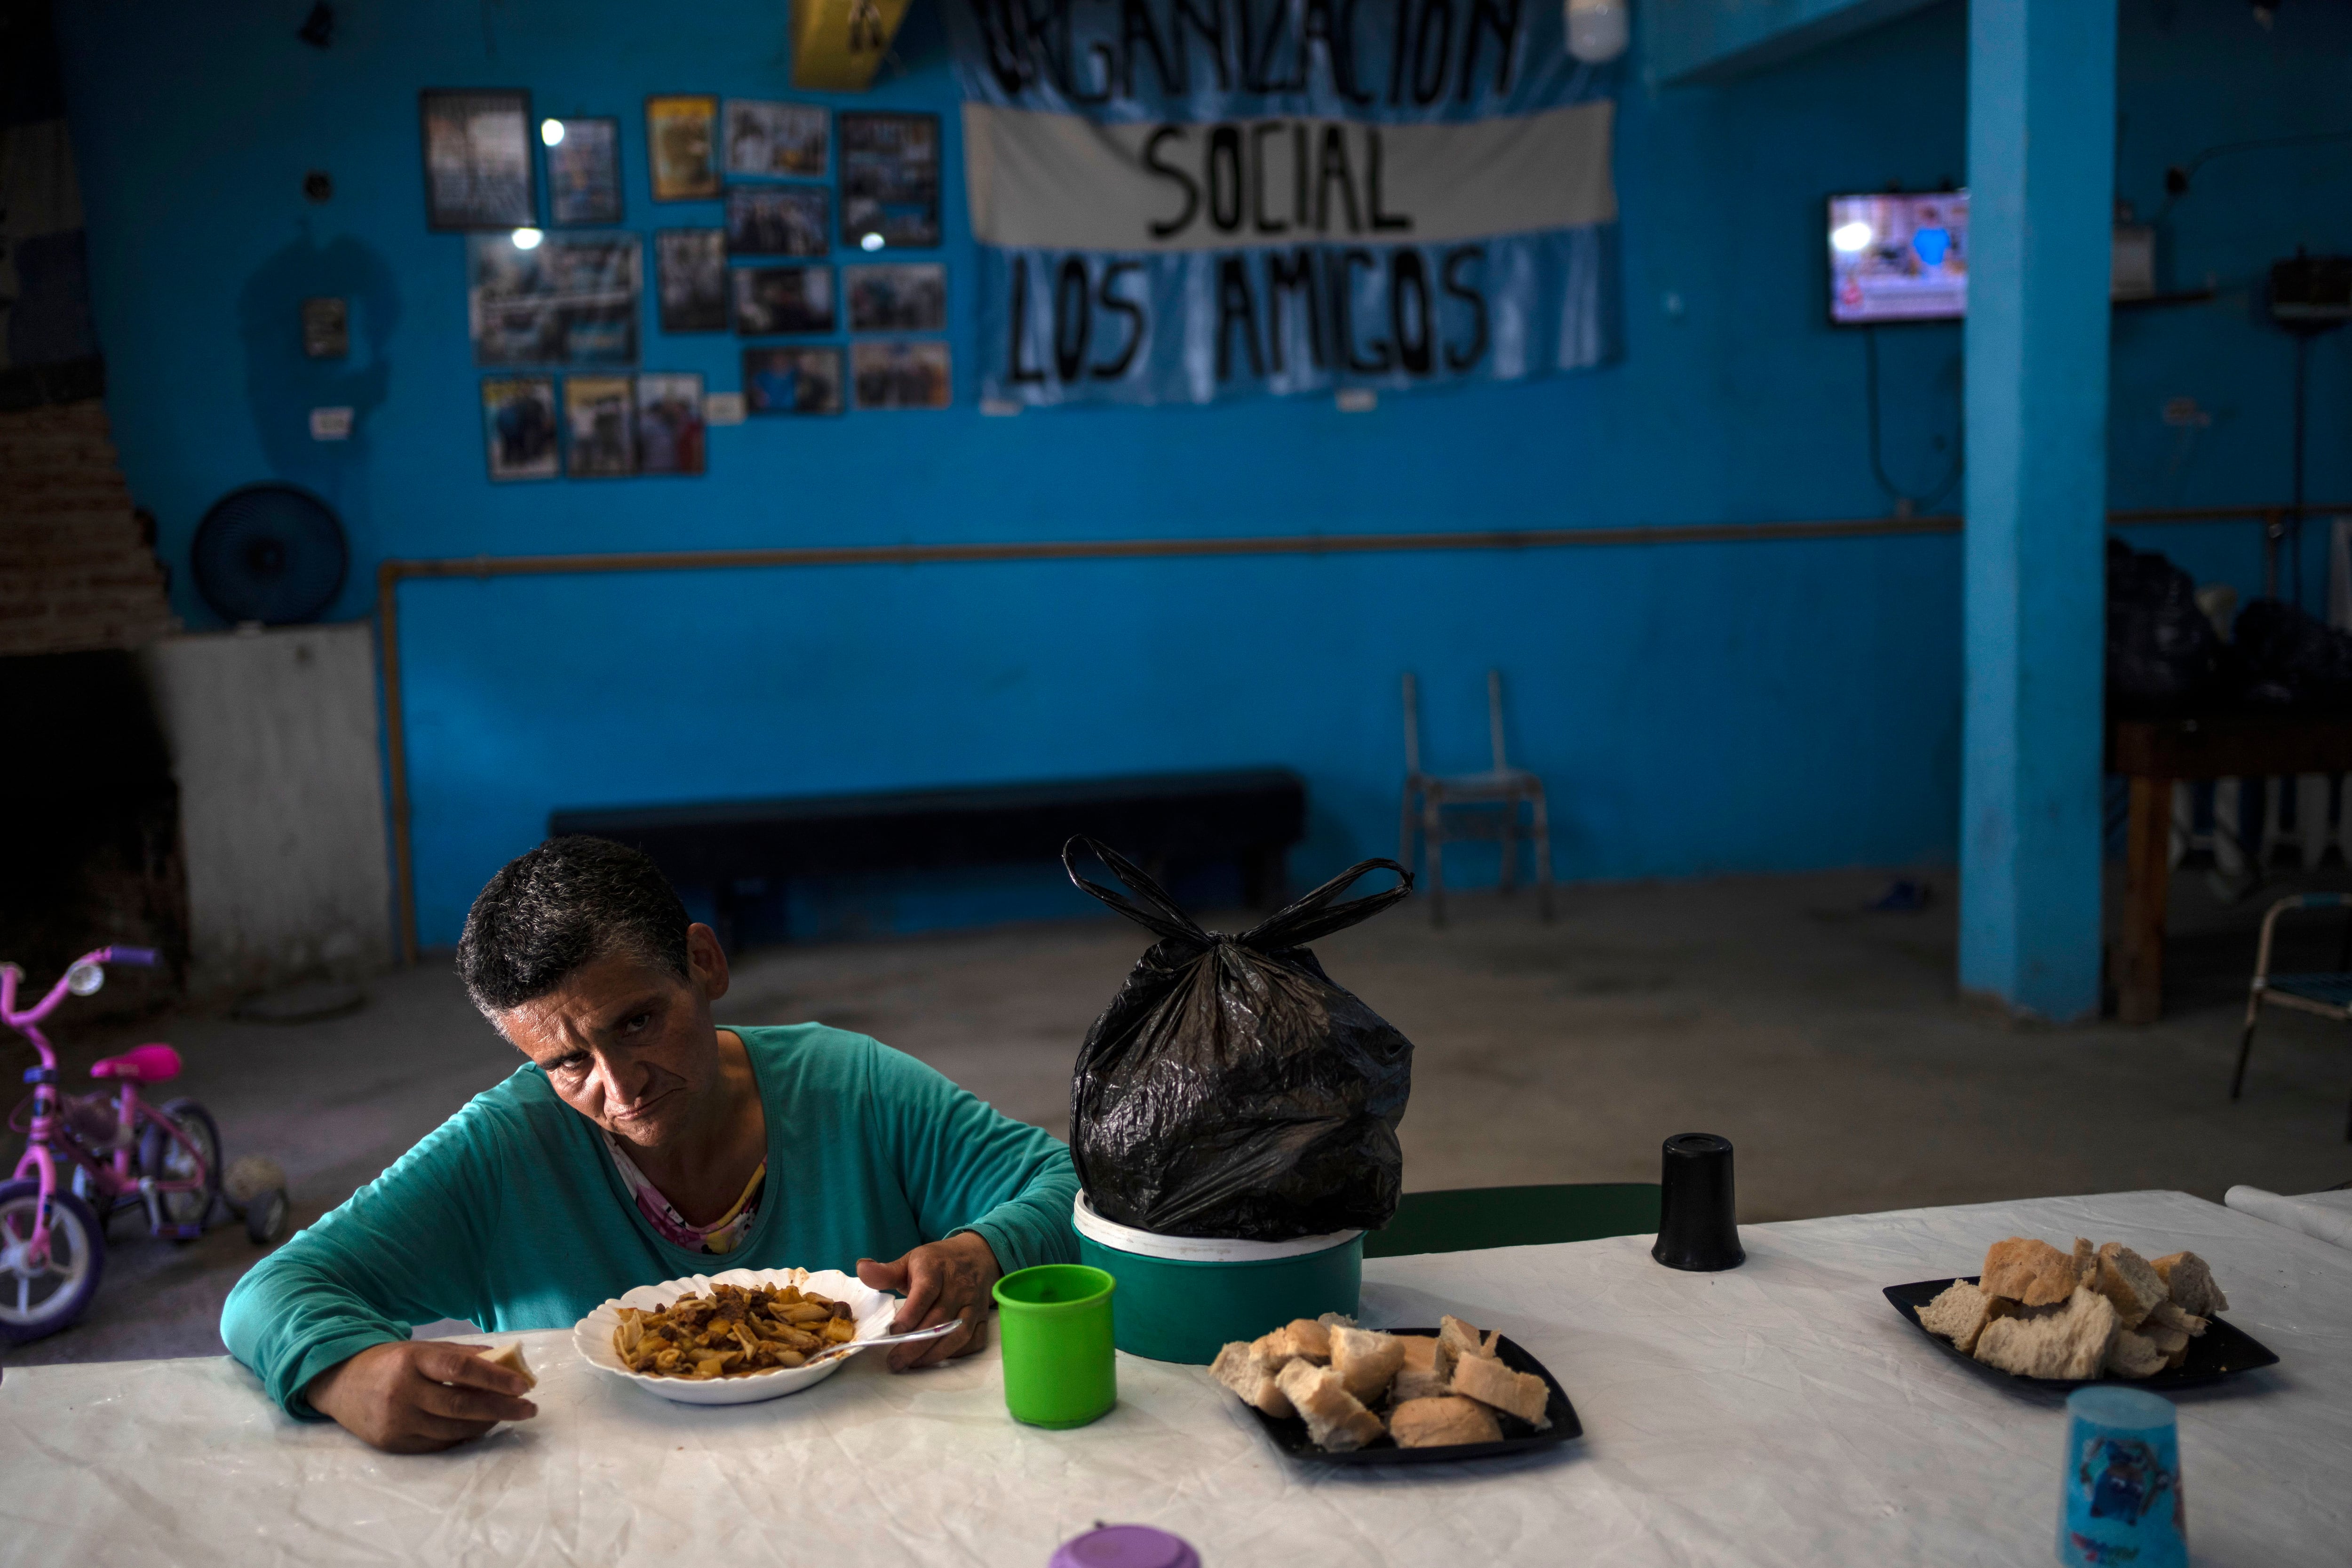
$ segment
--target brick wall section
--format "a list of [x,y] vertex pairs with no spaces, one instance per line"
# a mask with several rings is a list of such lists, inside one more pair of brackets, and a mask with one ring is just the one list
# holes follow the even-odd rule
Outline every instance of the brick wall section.
[[96,399],[0,415],[0,655],[135,647],[173,631],[163,572],[144,542],[111,444],[103,403]]

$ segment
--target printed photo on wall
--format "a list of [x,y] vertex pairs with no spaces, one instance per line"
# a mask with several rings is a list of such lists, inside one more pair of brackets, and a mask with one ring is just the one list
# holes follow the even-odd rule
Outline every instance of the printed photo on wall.
[[854,332],[940,331],[945,327],[945,267],[940,263],[849,266],[845,268],[850,330]]
[[838,347],[751,347],[743,350],[742,382],[747,411],[761,415],[828,415],[843,411],[842,353]]
[[482,384],[482,405],[489,479],[494,481],[554,479],[559,471],[559,447],[553,377],[546,376],[485,379]]
[[736,332],[745,336],[831,331],[835,321],[832,269],[828,267],[779,267],[735,269],[732,275]]
[[507,235],[474,235],[468,240],[468,309],[476,363],[487,367],[526,365],[601,366],[634,364],[637,359],[641,245],[635,234],[548,234],[526,250]]
[[725,104],[726,171],[730,175],[823,177],[827,166],[827,111],[821,107],[788,102],[730,100]]
[[528,93],[520,90],[427,90],[419,94],[429,227],[436,230],[511,228],[537,224]]
[[855,383],[855,406],[859,409],[946,408],[952,398],[949,344],[942,342],[865,341],[852,344],[852,362]]
[[705,468],[705,416],[703,406],[703,376],[690,373],[650,373],[638,375],[635,387],[636,471],[642,475],[701,475]]
[[660,328],[667,333],[725,331],[729,325],[726,237],[722,228],[657,230],[655,237]]
[[614,117],[549,119],[541,126],[541,139],[546,142],[551,221],[555,226],[606,226],[621,223],[623,215],[619,159],[619,121]]
[[719,194],[720,183],[715,160],[719,99],[713,95],[657,95],[646,99],[647,138],[654,200],[669,201],[715,198]]
[[840,115],[842,217],[845,244],[869,250],[888,247],[931,247],[940,245],[940,121],[931,114],[844,112]]
[[769,255],[815,257],[829,254],[829,194],[823,186],[755,187],[733,186],[727,191],[727,233],[730,253],[739,256]]
[[632,378],[625,375],[574,375],[565,378],[563,388],[568,440],[566,471],[568,478],[625,477],[635,471],[635,435],[632,406]]

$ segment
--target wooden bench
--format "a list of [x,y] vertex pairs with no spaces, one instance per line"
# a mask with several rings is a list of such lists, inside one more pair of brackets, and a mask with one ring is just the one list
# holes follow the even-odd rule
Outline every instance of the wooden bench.
[[715,928],[730,951],[740,943],[743,883],[879,871],[944,868],[1057,859],[1072,835],[1093,837],[1154,870],[1229,860],[1239,864],[1247,902],[1262,909],[1278,900],[1285,890],[1285,852],[1305,836],[1306,797],[1304,781],[1287,769],[1260,769],[895,792],[614,808],[562,809],[550,814],[549,836],[583,834],[626,843],[648,854],[676,886],[710,889],[716,910]]

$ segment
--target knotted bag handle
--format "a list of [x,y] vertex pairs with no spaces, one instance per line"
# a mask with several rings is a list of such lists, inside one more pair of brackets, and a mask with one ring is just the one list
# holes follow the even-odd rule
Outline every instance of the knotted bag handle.
[[[1412,872],[1393,859],[1377,858],[1360,862],[1277,911],[1235,939],[1239,943],[1265,952],[1298,947],[1359,923],[1409,897],[1414,884]],[[1332,901],[1358,880],[1375,870],[1393,870],[1401,879],[1400,885],[1381,892],[1336,904]]]
[[[1097,840],[1080,835],[1066,841],[1062,858],[1066,871],[1075,886],[1162,938],[1192,943],[1203,948],[1213,946],[1217,939],[1194,921],[1161,886],[1131,861]],[[1146,909],[1079,874],[1076,862],[1081,852],[1094,854],[1127,888],[1151,907]]]

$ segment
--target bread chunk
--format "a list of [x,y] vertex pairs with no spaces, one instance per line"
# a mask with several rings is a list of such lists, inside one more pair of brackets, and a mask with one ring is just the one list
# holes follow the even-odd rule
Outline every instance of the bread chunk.
[[482,1358],[490,1363],[517,1373],[523,1380],[527,1392],[536,1387],[537,1378],[527,1365],[520,1342],[514,1342],[500,1349],[487,1349],[479,1352]]
[[1465,1356],[1457,1361],[1451,1386],[1452,1393],[1467,1396],[1514,1415],[1539,1428],[1551,1425],[1546,1412],[1550,1391],[1543,1379],[1534,1374],[1514,1372],[1491,1356]]
[[1957,1280],[1918,1312],[1920,1326],[1952,1342],[1962,1352],[1972,1352],[1983,1329],[1990,1320],[1992,1300],[1979,1287],[1966,1280]]
[[2072,1258],[2075,1271],[2075,1282],[2079,1285],[2092,1285],[2095,1289],[2098,1268],[2098,1249],[2087,1238],[2078,1237],[2074,1240]]
[[2207,1318],[2229,1310],[2229,1302],[2205,1261],[2193,1252],[2182,1251],[2154,1259],[2151,1266],[2167,1285],[2172,1300],[2187,1313]]
[[1310,1440],[1328,1452],[1345,1452],[1360,1448],[1383,1435],[1382,1421],[1346,1391],[1337,1372],[1296,1359],[1284,1366],[1278,1376],[1279,1389],[1307,1425]]
[[1391,1415],[1389,1431],[1401,1447],[1441,1447],[1500,1441],[1502,1433],[1497,1421],[1486,1407],[1466,1397],[1446,1395],[1415,1398],[1398,1405]]
[[1318,1364],[1327,1363],[1330,1358],[1329,1329],[1317,1321],[1301,1318],[1255,1341],[1255,1348],[1277,1368],[1291,1359],[1305,1359]]
[[2176,1303],[2167,1300],[2158,1304],[2139,1327],[2139,1331],[2150,1340],[2168,1359],[2169,1364],[2178,1364],[2185,1356],[2189,1340],[2204,1332],[2208,1320],[2182,1312]]
[[2103,1363],[2103,1371],[2114,1375],[2132,1379],[2144,1378],[2165,1367],[2168,1358],[2147,1336],[2127,1330],[2119,1330]]
[[1472,1356],[1493,1357],[1496,1353],[1492,1341],[1475,1327],[1457,1318],[1448,1314],[1442,1317],[1438,1342],[1443,1351],[1456,1357]]
[[2015,1374],[2043,1378],[2095,1379],[2120,1327],[2113,1304],[2104,1296],[2080,1287],[2060,1306],[2028,1310],[2012,1316],[1994,1319],[1980,1332],[1974,1353],[1978,1360]]
[[2074,1258],[2040,1240],[2014,1237],[1993,1244],[1986,1255],[1979,1283],[1986,1293],[2015,1300],[2029,1307],[2057,1304],[2067,1300],[2077,1286],[2077,1268]]
[[2136,1329],[2155,1306],[2166,1300],[2167,1283],[2141,1256],[2118,1243],[2109,1242],[2098,1247],[2095,1288],[2112,1302],[2124,1329]]
[[1289,1418],[1297,1413],[1277,1381],[1278,1365],[1271,1362],[1250,1342],[1233,1342],[1224,1345],[1210,1366],[1212,1376],[1246,1403],[1276,1418]]
[[1407,1348],[1395,1336],[1366,1330],[1340,1328],[1330,1331],[1330,1365],[1349,1394],[1369,1406],[1383,1398],[1391,1382],[1404,1363]]
[[1444,1395],[1449,1387],[1454,1358],[1444,1352],[1433,1336],[1394,1336],[1404,1348],[1404,1361],[1390,1384],[1390,1404],[1398,1407],[1410,1400]]

